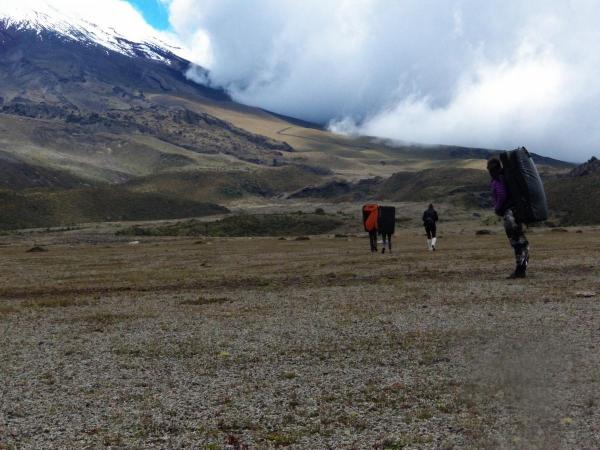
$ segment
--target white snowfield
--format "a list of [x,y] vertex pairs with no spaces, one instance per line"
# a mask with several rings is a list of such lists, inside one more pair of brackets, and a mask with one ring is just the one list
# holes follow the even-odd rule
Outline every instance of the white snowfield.
[[188,53],[174,35],[156,30],[146,23],[140,14],[130,5],[119,0],[88,1],[82,0],[2,0],[0,4],[0,22],[5,26],[20,29],[31,29],[37,31],[40,36],[44,32],[55,32],[69,39],[91,45],[98,45],[130,57],[141,56],[169,64],[172,62],[164,55],[170,53],[189,61]]

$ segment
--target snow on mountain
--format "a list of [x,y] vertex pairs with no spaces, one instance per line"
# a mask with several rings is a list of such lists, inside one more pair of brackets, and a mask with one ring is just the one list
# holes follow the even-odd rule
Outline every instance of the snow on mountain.
[[36,31],[42,40],[45,32],[56,33],[66,38],[88,45],[99,45],[108,49],[131,57],[140,56],[170,64],[169,53],[189,60],[188,53],[174,35],[156,30],[146,23],[141,16],[131,5],[119,0],[107,0],[92,2],[84,0],[21,0],[17,1],[4,0],[0,2],[0,24],[7,28]]

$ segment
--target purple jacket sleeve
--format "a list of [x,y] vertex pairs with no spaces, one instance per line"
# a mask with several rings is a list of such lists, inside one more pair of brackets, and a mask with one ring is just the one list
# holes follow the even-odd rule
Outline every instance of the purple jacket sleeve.
[[502,179],[494,179],[491,183],[492,198],[493,198],[495,212],[500,215],[501,215],[507,199],[507,193],[505,184]]

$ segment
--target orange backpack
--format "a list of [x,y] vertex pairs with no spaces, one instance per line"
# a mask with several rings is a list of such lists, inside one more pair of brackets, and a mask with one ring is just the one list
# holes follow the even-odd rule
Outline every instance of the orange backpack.
[[363,217],[364,229],[368,232],[377,231],[378,219],[379,213],[379,208],[377,204],[367,204],[363,206]]

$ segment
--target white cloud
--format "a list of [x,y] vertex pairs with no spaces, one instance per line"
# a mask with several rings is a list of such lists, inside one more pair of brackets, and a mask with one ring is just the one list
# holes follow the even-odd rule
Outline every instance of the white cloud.
[[600,6],[596,0],[529,0],[525,2],[518,0],[327,0],[170,0],[170,16],[173,26],[183,40],[199,50],[193,59],[211,69],[211,83],[228,88],[237,100],[310,120],[343,124],[345,129],[408,141],[470,145],[501,148],[526,145],[539,152],[578,161],[599,150],[600,134],[595,128],[600,119],[600,81],[595,75],[600,59],[597,46],[600,42]]

